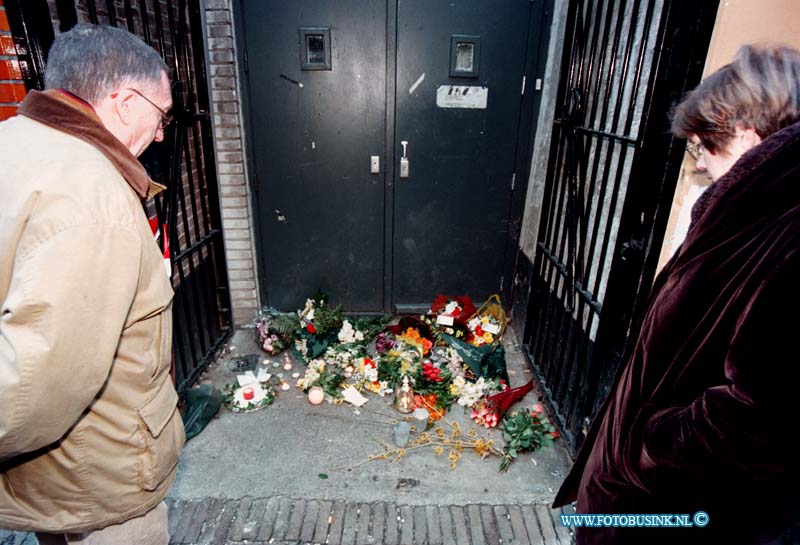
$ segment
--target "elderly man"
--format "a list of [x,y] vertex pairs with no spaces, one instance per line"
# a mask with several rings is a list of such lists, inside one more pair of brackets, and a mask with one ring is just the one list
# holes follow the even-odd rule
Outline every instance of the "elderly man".
[[30,92],[16,116],[0,125],[0,302],[0,527],[37,532],[40,543],[135,544],[168,544],[165,496],[173,480],[185,436],[170,375],[172,289],[141,203],[159,189],[136,158],[154,141],[161,141],[172,103],[167,66],[154,50],[125,30],[102,26],[81,25],[57,37],[48,56],[45,92]]
[[[797,364],[797,319],[791,314],[800,302],[796,283],[800,277],[800,61],[800,52],[790,48],[745,46],[732,62],[707,78],[674,111],[673,134],[690,139],[689,150],[714,182],[693,210],[694,223],[684,243],[656,279],[645,316],[611,392],[586,439],[574,467],[557,496],[556,506],[576,499],[580,514],[626,514],[622,517],[602,517],[612,524],[577,529],[579,545],[662,544],[710,544],[743,545],[779,543],[781,534],[800,517],[800,450],[795,435],[797,386],[800,381],[800,368]],[[667,515],[657,528],[652,527],[653,514]]]

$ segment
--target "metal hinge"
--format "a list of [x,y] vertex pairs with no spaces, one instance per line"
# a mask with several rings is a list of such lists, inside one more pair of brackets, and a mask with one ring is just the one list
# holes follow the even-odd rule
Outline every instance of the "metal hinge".
[[515,172],[511,174],[513,175],[512,176],[511,189],[512,191],[515,187],[515,180],[516,174]]
[[500,286],[499,291],[501,292],[503,291],[504,283],[504,276],[501,276],[500,282]]
[[526,76],[523,76],[522,82],[521,95],[524,95],[525,91],[526,83]]
[[535,81],[535,90],[537,91],[541,91],[542,89],[542,80],[541,78],[537,78]]

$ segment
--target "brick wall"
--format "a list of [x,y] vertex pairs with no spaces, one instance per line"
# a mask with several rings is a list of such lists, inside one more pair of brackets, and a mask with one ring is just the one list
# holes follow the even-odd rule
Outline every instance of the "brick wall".
[[241,325],[250,321],[255,317],[259,307],[256,278],[250,191],[244,166],[243,149],[243,139],[238,72],[235,49],[235,37],[232,22],[231,0],[205,0],[211,83],[211,96],[221,199],[221,206],[234,324]]
[[16,50],[3,4],[3,0],[0,0],[0,121],[7,119],[15,115],[19,104],[23,99],[26,93],[19,61],[16,54]]

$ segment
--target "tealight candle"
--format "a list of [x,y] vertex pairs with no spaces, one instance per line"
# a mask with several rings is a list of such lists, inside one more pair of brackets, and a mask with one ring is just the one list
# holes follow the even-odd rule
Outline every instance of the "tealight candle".
[[429,411],[424,408],[417,408],[413,413],[414,419],[420,424],[426,425],[429,417]]
[[281,390],[285,391],[290,389],[290,385],[286,382],[283,382],[281,385]]
[[247,387],[242,390],[242,392],[244,400],[252,400],[254,397],[254,391],[252,387]]
[[310,389],[308,393],[308,399],[311,404],[317,405],[323,402],[325,397],[323,389],[315,386]]
[[284,363],[283,368],[284,370],[288,371],[292,369],[292,364],[287,361],[288,362]]

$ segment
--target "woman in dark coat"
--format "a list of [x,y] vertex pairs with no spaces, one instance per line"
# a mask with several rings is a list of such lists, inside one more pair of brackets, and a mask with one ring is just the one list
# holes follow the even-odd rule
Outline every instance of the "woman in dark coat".
[[703,512],[692,527],[629,528],[645,519],[616,517],[625,526],[577,528],[578,545],[679,543],[736,544],[779,543],[780,535],[800,517],[800,443],[796,436],[800,368],[800,162],[800,52],[789,48],[743,46],[734,61],[707,78],[675,109],[673,134],[688,139],[699,170],[706,170],[714,182],[693,208],[693,223],[685,241],[655,281],[646,315],[617,374],[613,389],[588,434],[572,470],[555,499],[555,507],[577,500],[578,514],[688,514]]

